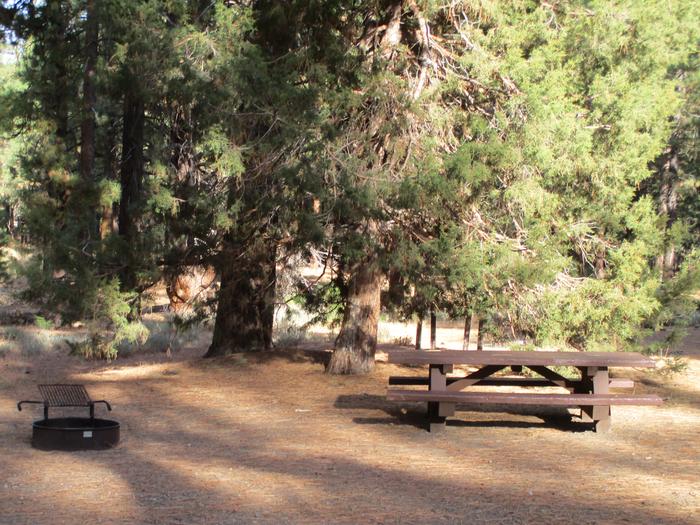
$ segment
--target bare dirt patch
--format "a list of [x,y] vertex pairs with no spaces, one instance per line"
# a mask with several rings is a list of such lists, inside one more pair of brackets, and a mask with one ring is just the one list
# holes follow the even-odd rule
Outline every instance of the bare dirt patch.
[[[168,357],[162,354],[133,355],[110,364],[83,361],[59,349],[38,354],[10,352],[0,358],[0,524],[376,523],[698,523],[700,519],[700,448],[697,443],[700,414],[699,359],[691,346],[689,373],[668,380],[639,372],[637,392],[658,392],[668,400],[663,407],[613,407],[613,430],[606,435],[578,431],[562,411],[502,409],[461,412],[442,435],[432,435],[421,429],[424,407],[386,403],[384,397],[388,375],[424,372],[380,363],[373,374],[363,377],[328,377],[322,371],[326,343],[298,350],[203,361],[204,347],[196,343]],[[15,401],[35,397],[37,383],[62,381],[85,383],[94,397],[113,402],[113,417],[122,423],[122,444],[106,452],[42,452],[30,448],[30,414],[16,412]]]

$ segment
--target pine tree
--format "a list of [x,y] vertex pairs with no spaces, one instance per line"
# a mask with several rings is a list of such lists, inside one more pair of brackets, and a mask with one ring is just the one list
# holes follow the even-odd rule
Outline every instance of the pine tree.
[[277,266],[282,258],[318,249],[329,252],[336,279],[318,290],[311,302],[338,301],[343,320],[328,372],[360,373],[372,370],[384,282],[391,284],[384,306],[408,318],[440,309],[455,318],[478,314],[492,329],[577,348],[622,348],[690,286],[697,235],[695,87],[698,2],[577,2],[440,2],[429,0],[339,2],[242,2],[65,0],[0,10],[0,23],[10,27],[22,45],[18,84],[3,107],[3,128],[19,136],[4,164],[17,182],[5,201],[20,197],[23,226],[37,252],[28,270],[31,295],[70,319],[88,317],[112,334],[111,353],[119,333],[137,337],[140,295],[162,277],[171,278],[193,266],[214,266],[222,278],[210,355],[270,347]]

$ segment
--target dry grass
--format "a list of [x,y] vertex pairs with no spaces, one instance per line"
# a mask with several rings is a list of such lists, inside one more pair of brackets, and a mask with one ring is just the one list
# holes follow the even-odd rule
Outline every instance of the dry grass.
[[[83,361],[60,350],[32,354],[9,350],[0,360],[0,524],[74,524],[392,523],[696,523],[700,522],[700,447],[696,446],[700,417],[700,387],[695,380],[700,371],[695,334],[685,350],[691,355],[689,374],[669,379],[638,373],[638,392],[656,391],[668,399],[664,407],[614,407],[612,432],[606,435],[575,431],[562,411],[538,409],[464,412],[439,436],[421,430],[423,407],[390,405],[384,398],[387,377],[392,374],[420,374],[424,372],[380,363],[373,374],[363,377],[328,377],[322,372],[327,342],[303,350],[236,356],[215,360],[201,360],[203,341],[189,341],[170,359],[162,352],[135,354],[110,364]],[[84,383],[95,397],[109,399],[114,405],[113,417],[122,423],[123,442],[115,449],[103,452],[42,452],[30,448],[30,415],[14,408],[16,400],[36,397],[36,383],[63,381]]]

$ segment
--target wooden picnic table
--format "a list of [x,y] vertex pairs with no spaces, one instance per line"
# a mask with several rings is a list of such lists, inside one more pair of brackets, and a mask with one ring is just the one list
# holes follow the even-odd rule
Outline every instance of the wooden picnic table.
[[[429,371],[427,378],[399,376],[389,378],[389,385],[428,386],[428,390],[388,389],[387,398],[393,401],[420,401],[428,403],[428,425],[431,432],[444,429],[446,418],[454,415],[456,404],[505,404],[580,407],[582,421],[592,423],[597,432],[609,431],[612,405],[658,405],[663,402],[657,395],[611,394],[609,388],[631,388],[634,381],[609,378],[609,367],[648,368],[656,366],[652,359],[637,353],[605,352],[496,351],[469,351],[447,350],[427,351],[403,350],[388,352],[388,363],[411,365],[428,365]],[[485,386],[517,386],[521,387],[552,386],[565,388],[569,393],[489,392],[464,390],[476,385]],[[506,377],[493,375],[507,368],[518,374],[526,367],[540,377]],[[455,364],[479,368],[464,377],[449,376]],[[561,366],[576,367],[580,377],[573,379],[565,377],[551,368]]]

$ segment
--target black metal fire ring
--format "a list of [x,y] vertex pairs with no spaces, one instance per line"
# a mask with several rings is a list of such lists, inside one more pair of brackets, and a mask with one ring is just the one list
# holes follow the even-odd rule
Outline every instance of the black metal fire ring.
[[37,420],[33,424],[32,447],[43,450],[63,450],[67,451],[86,450],[102,450],[115,447],[119,443],[120,435],[120,425],[117,421],[95,418],[66,417]]
[[[112,411],[111,405],[105,400],[93,401],[83,385],[75,384],[44,384],[38,386],[42,401],[32,400],[20,401],[17,405],[18,410],[22,410],[22,404],[36,404],[43,405],[44,418],[33,423],[33,431],[32,444],[34,448],[45,450],[101,450],[114,447],[119,443],[120,435],[120,426],[118,422],[112,420],[95,418],[95,404],[104,404],[108,411]],[[89,409],[89,417],[71,417],[49,418],[49,408],[57,408],[71,407],[83,407]]]

